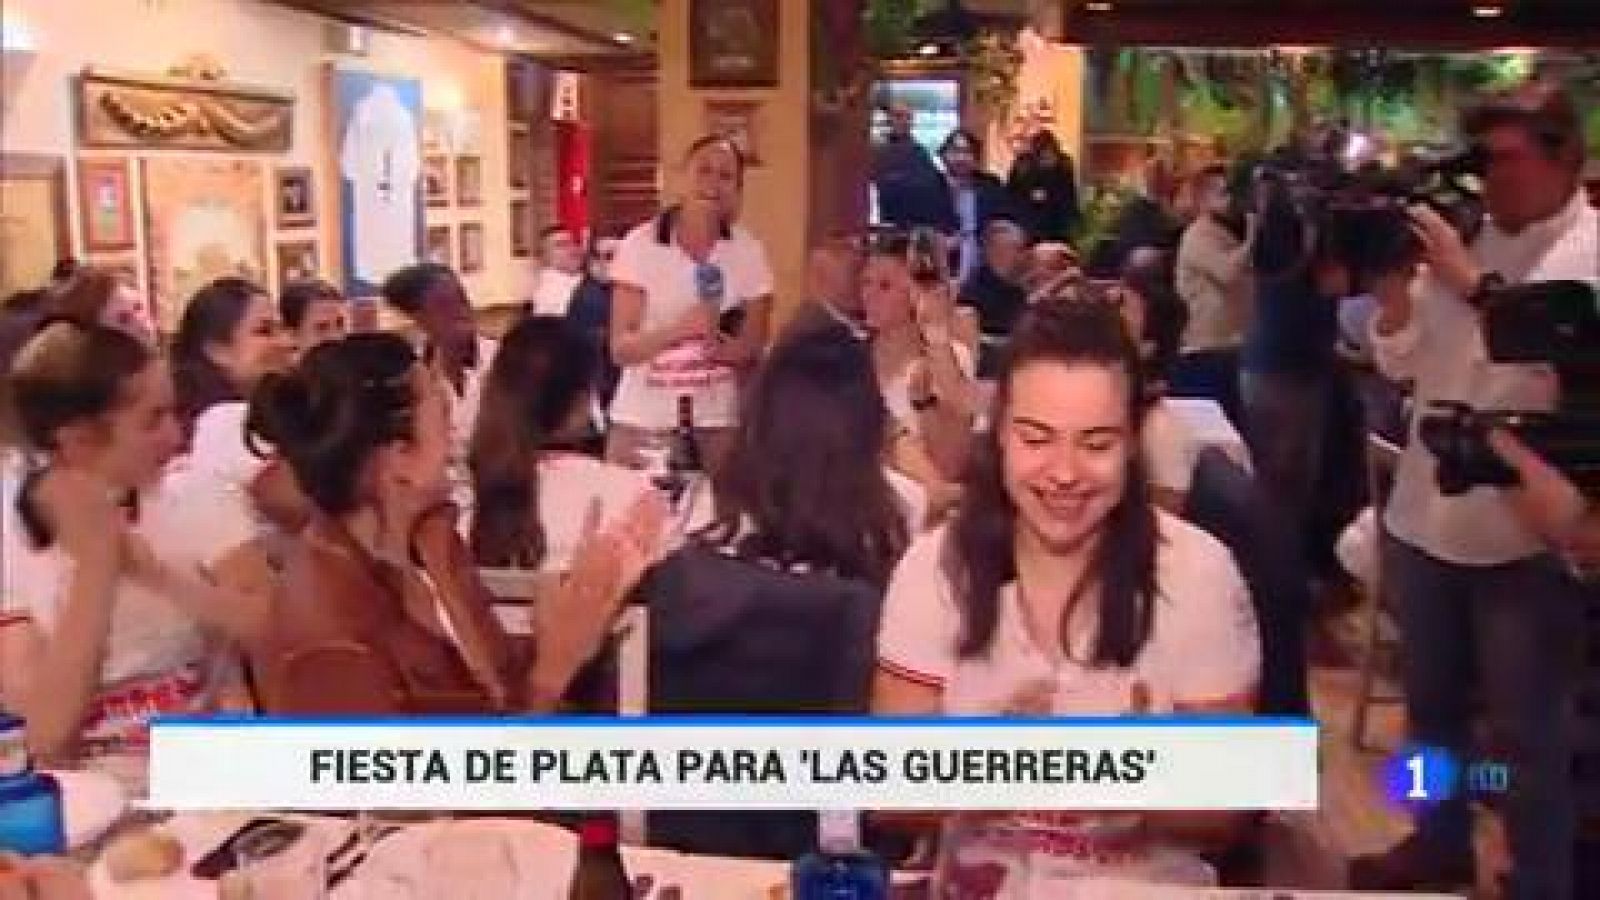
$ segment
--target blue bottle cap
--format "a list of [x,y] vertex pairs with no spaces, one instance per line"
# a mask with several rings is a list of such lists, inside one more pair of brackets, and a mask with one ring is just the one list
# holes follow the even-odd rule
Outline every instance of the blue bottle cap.
[[713,263],[706,262],[697,264],[695,269],[696,296],[703,301],[720,307],[725,295],[725,283],[723,271],[719,266]]

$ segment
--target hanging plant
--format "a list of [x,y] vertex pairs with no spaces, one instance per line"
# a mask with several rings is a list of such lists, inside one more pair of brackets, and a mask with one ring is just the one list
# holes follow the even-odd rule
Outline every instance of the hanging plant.
[[980,107],[990,110],[996,119],[1003,119],[1011,112],[1017,100],[1018,76],[1023,61],[1016,37],[985,29],[965,44],[963,53],[973,95]]

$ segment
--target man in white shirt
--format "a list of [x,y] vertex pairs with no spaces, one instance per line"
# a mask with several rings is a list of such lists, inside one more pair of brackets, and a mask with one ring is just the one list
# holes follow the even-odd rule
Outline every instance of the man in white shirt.
[[540,232],[540,268],[535,274],[535,280],[530,301],[532,314],[562,317],[566,315],[583,274],[583,258],[582,249],[572,232],[563,225],[550,225]]
[[[1385,517],[1384,574],[1400,617],[1410,734],[1415,743],[1444,747],[1464,762],[1472,759],[1473,675],[1480,677],[1494,755],[1514,772],[1504,811],[1512,861],[1508,898],[1571,898],[1574,820],[1567,711],[1581,621],[1576,585],[1542,540],[1514,512],[1510,492],[1486,487],[1447,497],[1438,489],[1435,459],[1418,437],[1415,416]],[[1468,247],[1435,212],[1419,209],[1413,215],[1426,247],[1428,276],[1413,287],[1402,277],[1380,279],[1375,290],[1380,309],[1372,327],[1375,360],[1389,378],[1414,381],[1418,413],[1439,402],[1463,403],[1479,409],[1550,409],[1556,399],[1556,379],[1548,366],[1489,363],[1475,301],[1496,284],[1595,278],[1600,272],[1600,219],[1580,189],[1584,139],[1569,98],[1549,85],[1532,84],[1492,101],[1466,119],[1464,129],[1487,153],[1484,200],[1491,219]],[[1350,886],[1368,890],[1451,889],[1474,880],[1471,797],[1458,795],[1419,814],[1415,833],[1385,853],[1353,861]]]

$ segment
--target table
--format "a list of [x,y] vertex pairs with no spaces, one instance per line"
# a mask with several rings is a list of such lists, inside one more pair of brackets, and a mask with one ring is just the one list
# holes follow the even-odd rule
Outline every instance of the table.
[[1253,468],[1247,444],[1216,401],[1206,398],[1182,397],[1166,397],[1161,400],[1188,429],[1202,447],[1210,446],[1221,450],[1234,461],[1249,471]]
[[[356,876],[334,893],[332,900],[368,900],[368,889],[400,865],[415,868],[430,842],[448,831],[450,840],[503,840],[514,849],[520,886],[507,900],[564,900],[577,855],[576,838],[564,829],[524,820],[467,819],[416,824],[379,843]],[[654,848],[625,847],[623,863],[632,877],[649,876],[656,885],[678,885],[684,900],[782,900],[790,866],[784,862],[697,856]],[[1447,895],[1301,891],[1176,888],[1106,879],[1085,879],[1072,900],[1386,900],[1443,900]],[[97,869],[92,875],[95,900],[216,900],[216,884],[194,879],[182,873],[164,879],[114,885]],[[183,813],[173,817],[165,826],[184,846],[189,863],[203,855],[251,816],[244,813]],[[327,845],[337,844],[352,825],[346,820],[300,816]],[[897,883],[919,880],[926,876],[896,875]]]

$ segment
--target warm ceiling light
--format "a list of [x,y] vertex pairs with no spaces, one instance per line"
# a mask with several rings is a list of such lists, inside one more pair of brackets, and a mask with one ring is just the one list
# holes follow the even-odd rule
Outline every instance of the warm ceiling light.
[[632,44],[636,38],[631,34],[626,32],[617,32],[612,35],[612,40],[619,44],[626,45]]
[[1472,13],[1475,17],[1482,18],[1496,18],[1504,15],[1504,8],[1499,6],[1489,5],[1479,5],[1472,8]]
[[920,45],[917,52],[924,57],[933,57],[940,54],[941,49],[937,43],[931,42],[927,42]]
[[1113,11],[1114,7],[1113,3],[1102,0],[1093,0],[1085,4],[1085,9],[1091,12],[1103,13]]
[[495,37],[497,41],[503,46],[509,47],[515,43],[516,37],[515,33],[511,26],[503,24],[496,29]]

